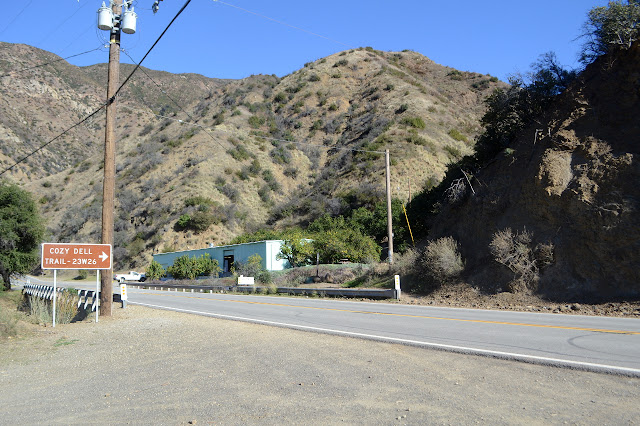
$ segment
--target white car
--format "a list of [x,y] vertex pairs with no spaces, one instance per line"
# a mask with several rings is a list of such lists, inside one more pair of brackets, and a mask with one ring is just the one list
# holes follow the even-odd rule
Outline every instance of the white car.
[[144,273],[139,273],[135,271],[129,271],[128,273],[124,274],[115,274],[115,275],[114,279],[120,283],[124,282],[125,281],[134,281],[143,282],[147,279]]

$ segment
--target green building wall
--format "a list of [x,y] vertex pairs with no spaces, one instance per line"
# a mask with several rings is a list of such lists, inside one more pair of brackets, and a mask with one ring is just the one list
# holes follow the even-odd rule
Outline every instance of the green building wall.
[[190,257],[198,257],[208,254],[213,259],[217,260],[224,273],[229,272],[230,261],[237,262],[246,263],[250,256],[257,254],[262,258],[262,267],[269,271],[276,271],[291,267],[286,260],[280,260],[276,258],[283,243],[283,240],[268,240],[257,242],[220,246],[209,247],[200,249],[154,254],[153,259],[157,262],[165,269],[172,265],[177,258],[186,255]]

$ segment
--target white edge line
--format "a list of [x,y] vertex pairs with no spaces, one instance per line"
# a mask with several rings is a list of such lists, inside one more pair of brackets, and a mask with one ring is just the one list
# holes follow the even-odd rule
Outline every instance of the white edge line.
[[313,331],[321,333],[346,336],[393,343],[399,343],[407,345],[425,347],[465,354],[478,355],[502,359],[515,360],[533,364],[548,365],[568,367],[579,370],[601,372],[612,374],[619,374],[634,377],[640,377],[640,369],[629,368],[592,363],[559,359],[530,355],[488,350],[461,346],[443,344],[360,333],[331,329],[284,323],[258,319],[205,312],[136,302],[129,302],[129,304],[180,312],[226,319],[294,329]]

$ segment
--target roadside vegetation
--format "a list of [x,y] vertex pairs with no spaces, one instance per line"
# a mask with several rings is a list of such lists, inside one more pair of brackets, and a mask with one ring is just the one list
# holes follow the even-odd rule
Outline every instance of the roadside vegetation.
[[[53,307],[51,301],[36,297],[22,294],[22,291],[10,290],[2,290],[0,294],[0,340],[14,338],[28,334],[30,325],[46,325],[52,323]],[[60,293],[56,299],[56,324],[65,324],[85,319],[89,313],[84,309],[78,309],[77,304],[78,299],[77,290],[70,289]]]

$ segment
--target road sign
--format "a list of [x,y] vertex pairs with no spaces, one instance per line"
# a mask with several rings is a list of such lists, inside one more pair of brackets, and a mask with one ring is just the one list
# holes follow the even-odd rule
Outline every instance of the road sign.
[[112,265],[111,244],[87,244],[65,243],[42,243],[41,269],[111,269]]

